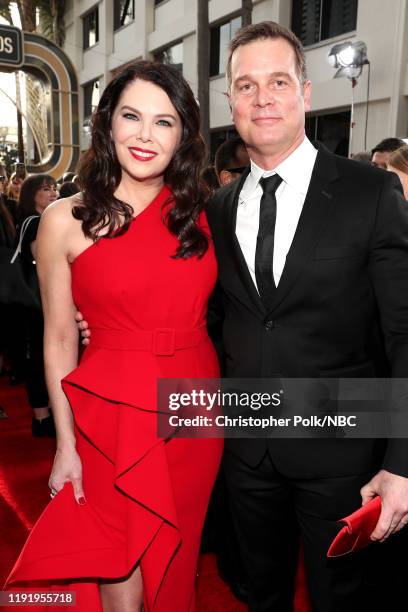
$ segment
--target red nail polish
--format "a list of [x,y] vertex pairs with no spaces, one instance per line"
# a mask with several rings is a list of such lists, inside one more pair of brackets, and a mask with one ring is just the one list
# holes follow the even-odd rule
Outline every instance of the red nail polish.
[[80,497],[78,500],[79,505],[85,505],[86,503],[86,501],[84,497]]

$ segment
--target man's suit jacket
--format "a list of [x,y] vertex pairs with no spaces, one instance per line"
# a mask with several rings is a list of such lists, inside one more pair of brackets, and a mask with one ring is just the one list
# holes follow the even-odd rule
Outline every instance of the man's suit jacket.
[[[235,235],[238,197],[250,169],[237,181],[219,190],[209,204],[207,213],[219,265],[219,291],[223,309],[222,339],[225,356],[225,377],[265,378],[279,374],[285,377],[369,378],[375,375],[372,335],[378,311],[389,363],[394,377],[408,377],[408,205],[403,197],[400,182],[395,174],[337,156],[320,146],[307,194],[297,228],[275,296],[273,306],[268,313],[261,302]],[[255,465],[262,459],[268,444],[275,466],[296,477],[332,477],[372,471],[381,467],[408,477],[408,440],[334,439],[272,439],[268,441],[256,439],[226,440],[226,449],[236,453],[250,465]],[[209,315],[209,323],[219,323],[218,306],[211,304]]]

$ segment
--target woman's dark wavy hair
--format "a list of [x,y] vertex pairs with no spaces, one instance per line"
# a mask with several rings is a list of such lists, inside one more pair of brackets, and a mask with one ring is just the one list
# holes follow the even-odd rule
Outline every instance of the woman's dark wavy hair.
[[82,227],[85,235],[96,241],[102,229],[107,228],[104,237],[114,237],[122,234],[128,229],[133,211],[131,206],[115,197],[114,193],[120,182],[122,172],[111,136],[112,117],[121,95],[126,87],[137,79],[153,83],[165,91],[177,111],[182,123],[182,135],[180,144],[164,174],[164,180],[171,190],[174,200],[172,206],[167,208],[165,219],[168,229],[180,240],[174,258],[187,258],[195,255],[202,256],[208,248],[208,238],[197,224],[198,217],[205,205],[209,192],[200,177],[201,171],[206,160],[206,147],[200,133],[200,120],[199,107],[189,86],[178,70],[171,66],[143,60],[130,64],[110,82],[103,93],[92,120],[92,138],[90,147],[81,160],[78,179],[83,193],[83,199],[80,205],[73,208],[74,217],[82,221]]
[[53,185],[56,186],[56,182],[54,178],[47,174],[37,174],[26,177],[21,186],[19,197],[17,210],[18,224],[19,225],[29,216],[38,214],[35,203],[35,194],[44,186],[49,186]]

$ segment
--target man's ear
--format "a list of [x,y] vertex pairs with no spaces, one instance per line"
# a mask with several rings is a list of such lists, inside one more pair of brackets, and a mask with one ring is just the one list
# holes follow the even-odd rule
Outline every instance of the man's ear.
[[304,104],[305,112],[309,112],[311,109],[311,99],[312,87],[311,82],[312,81],[308,80],[304,82],[303,87],[303,92]]

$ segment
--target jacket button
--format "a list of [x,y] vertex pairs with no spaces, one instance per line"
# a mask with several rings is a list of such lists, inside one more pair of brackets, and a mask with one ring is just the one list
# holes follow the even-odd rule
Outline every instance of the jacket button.
[[274,329],[275,325],[274,321],[272,320],[270,320],[265,323],[264,327],[266,331],[270,331]]

